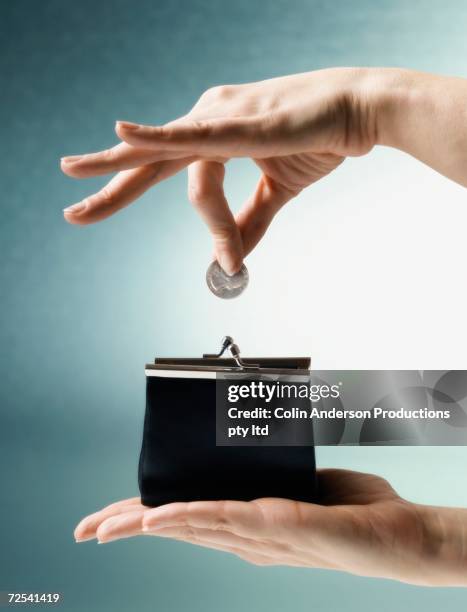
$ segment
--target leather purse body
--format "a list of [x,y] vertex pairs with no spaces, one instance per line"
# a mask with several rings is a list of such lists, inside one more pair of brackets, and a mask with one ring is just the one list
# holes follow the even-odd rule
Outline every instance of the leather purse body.
[[[216,377],[219,372],[224,376],[238,369],[234,359],[211,357],[207,358],[189,359],[156,359],[154,363],[146,366],[146,409],[139,467],[139,485],[143,505],[155,506],[178,501],[209,500],[250,500],[265,497],[277,497],[312,502],[317,500],[317,488],[314,446],[216,446]],[[262,373],[303,371],[309,369],[310,358],[250,358],[259,365]]]

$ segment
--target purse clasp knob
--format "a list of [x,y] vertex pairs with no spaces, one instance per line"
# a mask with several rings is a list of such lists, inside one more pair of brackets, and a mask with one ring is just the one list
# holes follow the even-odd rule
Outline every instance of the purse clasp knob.
[[231,336],[224,336],[221,342],[221,348],[219,353],[215,354],[204,354],[202,358],[221,358],[227,349],[235,361],[238,367],[243,370],[248,369],[255,369],[259,368],[259,364],[255,364],[245,363],[241,357],[240,350],[237,344],[236,344]]

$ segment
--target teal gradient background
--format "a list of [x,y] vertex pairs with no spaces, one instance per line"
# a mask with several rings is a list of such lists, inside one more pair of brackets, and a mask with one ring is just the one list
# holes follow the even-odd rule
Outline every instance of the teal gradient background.
[[[467,590],[428,589],[323,571],[286,568],[257,568],[224,554],[169,541],[141,538],[100,546],[74,543],[71,532],[81,517],[113,501],[137,494],[136,473],[144,405],[144,363],[157,355],[195,355],[215,349],[222,335],[232,333],[246,352],[311,354],[318,368],[465,368],[464,303],[450,302],[448,322],[438,318],[446,299],[434,296],[433,267],[449,281],[464,273],[465,191],[396,152],[380,150],[366,160],[352,160],[285,210],[261,248],[249,260],[251,286],[243,299],[226,304],[209,295],[203,279],[211,251],[207,232],[187,203],[184,173],[146,194],[139,203],[101,224],[80,229],[64,223],[61,210],[104,184],[102,180],[75,181],[60,174],[59,156],[100,149],[116,143],[112,125],[117,118],[159,124],[186,112],[206,88],[221,83],[245,82],[334,65],[394,65],[467,76],[467,4],[461,1],[346,1],[278,0],[274,2],[186,0],[1,1],[1,117],[0,334],[2,381],[0,391],[0,591],[62,591],[66,610],[250,611],[373,610],[453,611],[467,608]],[[465,448],[318,448],[318,464],[374,471],[387,477],[404,496],[423,503],[467,505]],[[404,227],[424,227],[416,255],[403,227],[398,236],[402,255],[380,253],[380,275],[370,271],[366,249],[389,240],[386,227],[399,212],[407,221]],[[235,209],[255,182],[256,170],[245,161],[232,162],[226,188]],[[374,242],[352,225],[359,214],[376,228]],[[440,255],[432,255],[436,227],[450,232]],[[394,280],[394,269],[407,300],[398,300],[384,292]],[[387,179],[392,183],[392,199],[380,189]],[[370,295],[378,297],[378,314],[371,308]],[[403,263],[413,256],[416,273]],[[346,257],[332,258],[338,244]],[[352,300],[342,299],[342,290],[351,292]],[[329,295],[319,289],[329,280]]]

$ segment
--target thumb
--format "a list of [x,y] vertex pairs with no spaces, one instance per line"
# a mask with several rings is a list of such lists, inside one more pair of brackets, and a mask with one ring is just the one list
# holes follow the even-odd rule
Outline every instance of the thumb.
[[236,222],[240,230],[243,242],[244,254],[246,255],[253,250],[266,232],[274,217],[283,206],[301,191],[298,189],[290,189],[278,183],[264,173],[260,178],[255,190],[252,195],[243,206],[236,218]]

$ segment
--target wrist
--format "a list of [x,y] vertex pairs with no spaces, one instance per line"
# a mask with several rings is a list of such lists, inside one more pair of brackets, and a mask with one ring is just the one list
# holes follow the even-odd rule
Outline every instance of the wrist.
[[467,586],[467,509],[426,506],[421,505],[417,507],[420,518],[423,536],[421,569],[426,579],[426,583],[433,586]]
[[371,100],[374,108],[375,124],[375,144],[406,150],[411,141],[411,132],[414,128],[414,120],[424,103],[423,86],[423,76],[415,71],[393,68],[372,69],[369,83]]
[[358,154],[366,153],[376,145],[382,145],[405,150],[410,147],[413,130],[417,128],[414,120],[424,103],[430,102],[422,82],[431,76],[409,70],[394,68],[345,68],[343,73],[344,77],[341,81],[340,86],[348,103],[351,135],[355,135],[353,140],[359,144],[355,148]]
[[370,75],[366,89],[370,101],[369,105],[374,116],[371,121],[374,126],[374,144],[384,145],[400,149],[459,184],[467,187],[467,80],[459,77],[441,76],[408,70],[383,68],[384,69],[367,69]]

